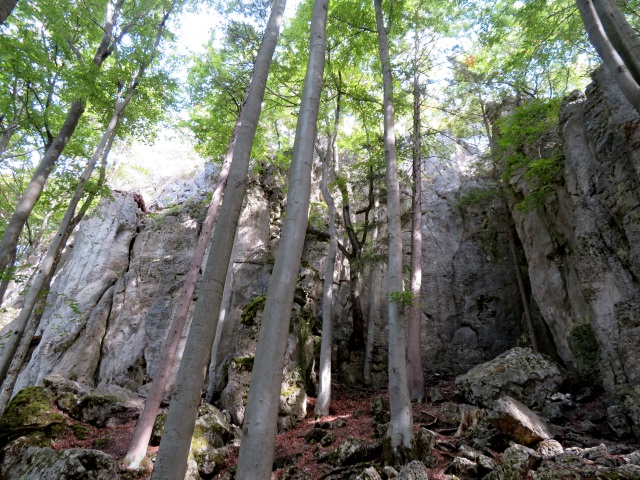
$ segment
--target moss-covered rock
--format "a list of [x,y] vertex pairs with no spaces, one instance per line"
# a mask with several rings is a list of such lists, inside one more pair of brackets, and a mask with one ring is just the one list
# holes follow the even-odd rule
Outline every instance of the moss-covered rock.
[[7,407],[4,414],[0,418],[0,438],[5,440],[19,432],[38,430],[42,430],[54,424],[60,424],[63,420],[63,415],[56,410],[53,396],[50,391],[42,387],[33,386],[22,390],[16,394]]

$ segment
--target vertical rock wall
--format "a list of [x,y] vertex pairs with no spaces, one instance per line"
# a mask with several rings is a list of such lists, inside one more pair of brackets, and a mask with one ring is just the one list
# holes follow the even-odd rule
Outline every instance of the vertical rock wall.
[[[533,296],[553,336],[558,353],[567,366],[575,368],[584,380],[602,382],[614,411],[623,410],[623,416],[632,425],[636,435],[640,434],[640,372],[638,359],[640,350],[640,153],[640,118],[623,97],[605,70],[597,70],[585,96],[575,93],[565,101],[560,114],[562,143],[565,160],[563,170],[559,172],[553,194],[548,197],[543,207],[524,214],[514,210],[518,232],[526,251]],[[512,185],[518,194],[527,194],[526,179],[513,177]]]
[[521,334],[522,309],[514,266],[511,261],[507,233],[508,224],[498,201],[472,202],[461,208],[460,201],[473,190],[486,188],[487,182],[473,173],[473,164],[478,158],[458,146],[449,160],[429,159],[426,164],[428,177],[423,202],[423,305],[422,342],[424,346],[423,360],[427,371],[454,374],[463,373],[478,364],[491,359],[515,345]]

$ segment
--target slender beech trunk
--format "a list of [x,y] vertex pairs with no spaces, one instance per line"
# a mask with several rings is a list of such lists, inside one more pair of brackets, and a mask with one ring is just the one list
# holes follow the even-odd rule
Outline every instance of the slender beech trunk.
[[329,174],[333,169],[333,161],[335,157],[340,109],[340,93],[338,93],[335,120],[333,134],[329,136],[327,152],[324,158],[320,188],[328,209],[329,233],[329,243],[324,276],[322,311],[322,332],[320,356],[319,381],[319,389],[316,401],[315,410],[316,416],[328,416],[331,396],[331,362],[333,339],[333,284],[335,269],[335,263],[337,251],[337,238],[335,204],[332,195],[328,188],[328,180]]
[[317,120],[322,86],[326,47],[326,25],[328,0],[316,0],[312,16],[310,36],[310,50],[292,154],[289,176],[289,189],[287,197],[287,207],[280,244],[268,290],[260,332],[243,426],[243,437],[238,460],[236,480],[267,480],[271,478],[284,360],[294,294],[307,228],[312,164],[317,131]]
[[415,46],[413,91],[413,139],[412,146],[413,166],[412,215],[411,238],[411,269],[412,273],[411,284],[412,302],[410,308],[408,335],[407,369],[409,389],[411,400],[421,403],[424,399],[425,389],[425,380],[422,362],[421,327],[422,311],[421,296],[422,274],[422,221],[421,200],[422,196],[421,157],[421,118],[420,114],[421,102],[418,67],[419,53],[418,35],[416,31]]
[[17,0],[0,0],[0,25],[3,25],[14,9],[17,3]]
[[[526,321],[532,348],[536,352],[540,352],[539,347],[528,300],[523,278],[519,263],[515,240],[514,228],[511,223],[511,217],[507,216],[508,223],[507,228],[509,246],[513,264],[516,274],[520,296]],[[508,215],[509,211],[506,207],[506,200],[505,203],[505,209]]]
[[394,127],[393,82],[390,64],[388,40],[383,18],[381,0],[374,0],[380,55],[382,66],[384,93],[383,101],[384,117],[384,138],[386,169],[387,197],[387,211],[389,242],[389,254],[387,280],[389,331],[389,360],[388,365],[391,426],[389,432],[392,447],[395,451],[399,447],[411,448],[413,436],[413,419],[407,381],[406,342],[406,331],[401,298],[396,298],[403,293],[402,262],[402,247],[399,186],[397,172],[397,160]]
[[[216,330],[214,341],[210,356],[210,362],[208,367],[209,377],[205,398],[206,403],[212,403],[216,388],[220,383],[220,372],[217,371],[217,361],[220,344],[225,327],[225,323],[228,313],[226,309],[221,309]],[[232,284],[234,277],[234,260],[236,257],[236,249],[238,244],[237,237],[238,232],[236,232],[236,236],[233,243],[233,247],[225,280],[223,294],[221,302],[222,306],[228,306],[232,293]]]
[[132,99],[139,82],[148,66],[153,59],[161,38],[163,29],[168,15],[167,13],[159,26],[155,44],[150,56],[139,68],[123,98],[119,94],[113,114],[107,127],[94,153],[88,162],[71,199],[57,233],[49,247],[31,287],[25,298],[24,304],[16,320],[11,324],[12,328],[5,348],[0,359],[0,381],[4,382],[11,362],[19,346],[29,319],[33,311],[41,292],[55,272],[56,259],[64,247],[71,231],[69,229],[74,221],[75,210],[84,193],[84,186],[90,178],[99,159],[103,156],[104,152],[109,150],[123,114],[126,108]]
[[[367,386],[371,386],[371,368],[373,357],[373,351],[375,336],[375,320],[379,315],[380,302],[379,301],[379,265],[375,263],[369,266],[368,283],[368,317],[364,364],[364,381]],[[379,192],[376,190],[374,197],[373,227],[371,240],[374,251],[377,245],[378,234],[379,206]]]
[[631,73],[637,84],[640,84],[640,38],[619,9],[614,0],[592,0],[593,4],[607,36]]
[[591,0],[575,0],[579,10],[588,35],[591,42],[619,87],[623,94],[635,109],[640,113],[640,86],[636,81],[618,52],[616,51],[604,30],[603,26]]
[[[20,235],[29,216],[41,194],[45,184],[56,163],[74,132],[84,112],[86,102],[84,98],[72,101],[63,125],[50,146],[48,147],[35,172],[18,203],[8,223],[0,243],[0,273],[11,267],[10,259],[18,244]],[[94,76],[98,71],[106,59],[112,52],[114,47],[113,30],[118,21],[124,0],[118,0],[116,4],[108,1],[103,29],[103,36],[90,68]],[[0,297],[0,305],[2,302],[2,297]]]
[[186,470],[189,450],[201,396],[201,391],[220,313],[223,290],[233,247],[233,243],[246,191],[250,155],[263,101],[269,69],[278,38],[286,0],[274,0],[263,40],[258,53],[245,102],[241,110],[241,119],[229,174],[217,223],[222,227],[214,230],[207,262],[201,282],[201,286],[183,356],[176,379],[172,399],[152,477],[153,480],[173,480],[183,478]]

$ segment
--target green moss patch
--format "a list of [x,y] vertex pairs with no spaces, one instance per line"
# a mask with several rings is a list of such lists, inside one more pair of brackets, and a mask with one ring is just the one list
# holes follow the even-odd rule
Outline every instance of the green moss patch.
[[42,387],[34,386],[21,390],[10,402],[5,412],[0,419],[0,432],[11,430],[16,430],[26,427],[38,427],[43,428],[49,425],[62,422],[64,416],[55,410],[53,395],[49,391]]
[[258,312],[263,310],[265,305],[266,299],[266,295],[258,295],[250,301],[243,307],[241,317],[241,324],[247,326],[252,326],[256,325],[255,318]]

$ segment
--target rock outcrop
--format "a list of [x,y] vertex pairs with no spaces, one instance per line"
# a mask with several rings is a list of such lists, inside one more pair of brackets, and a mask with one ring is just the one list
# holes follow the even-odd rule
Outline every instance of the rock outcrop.
[[[581,378],[592,383],[601,383],[607,392],[610,405],[617,406],[615,423],[627,423],[636,435],[640,435],[640,304],[640,176],[640,119],[603,68],[594,73],[592,82],[585,95],[575,93],[565,99],[560,112],[560,135],[556,140],[562,147],[565,162],[543,206],[525,213],[514,209],[513,213],[526,256],[533,297],[553,337],[557,352],[566,366],[577,371]],[[510,180],[517,196],[529,193],[526,178],[516,175]]]

